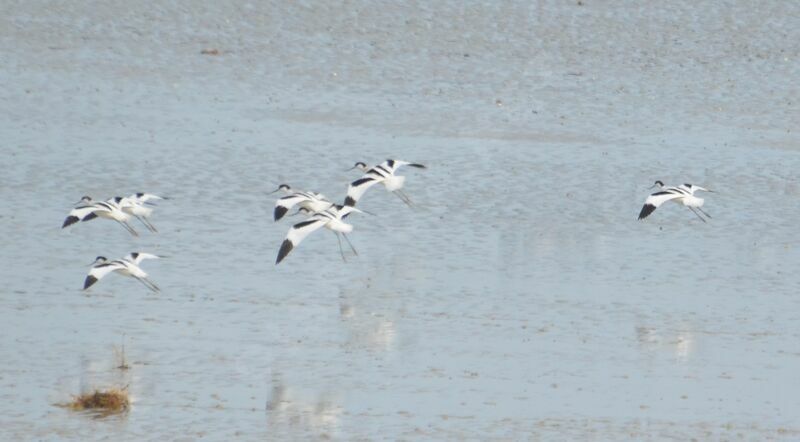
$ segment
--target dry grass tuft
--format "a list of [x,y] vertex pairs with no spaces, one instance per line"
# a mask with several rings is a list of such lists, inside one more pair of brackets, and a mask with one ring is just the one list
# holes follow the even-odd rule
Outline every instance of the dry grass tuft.
[[123,412],[128,410],[130,402],[127,387],[120,389],[115,388],[104,391],[96,390],[92,392],[75,396],[72,402],[64,405],[65,407],[75,411],[94,411],[99,413],[104,416]]

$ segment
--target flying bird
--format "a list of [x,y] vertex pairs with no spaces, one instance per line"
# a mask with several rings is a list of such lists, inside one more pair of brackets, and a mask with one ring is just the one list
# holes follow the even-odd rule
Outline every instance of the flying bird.
[[364,162],[358,162],[350,169],[358,169],[366,172],[362,177],[350,183],[344,205],[347,206],[354,206],[367,190],[375,184],[382,183],[387,191],[394,193],[409,206],[413,206],[408,196],[400,189],[404,186],[405,176],[396,175],[397,170],[403,166],[416,167],[414,168],[426,169],[425,165],[399,160],[388,159],[384,162],[369,169]]
[[309,235],[320,228],[325,227],[335,233],[339,244],[339,249],[343,260],[346,261],[341,242],[340,235],[344,236],[355,255],[359,255],[345,234],[352,232],[353,226],[343,221],[350,213],[362,211],[351,206],[334,205],[334,206],[312,215],[308,219],[295,224],[291,227],[279,250],[276,261],[276,265],[280,263],[287,255]]
[[141,192],[140,191],[127,197],[130,200],[141,203],[147,203],[152,205],[154,204],[149,201],[154,200],[169,200],[170,198],[153,194]]
[[142,252],[132,252],[121,259],[134,263],[137,267],[143,260],[148,259],[159,259],[164,257],[162,256],[156,255],[148,253]]
[[321,212],[335,205],[324,196],[319,193],[302,191],[293,189],[288,184],[282,184],[275,190],[269,194],[281,191],[288,195],[280,198],[276,202],[274,212],[274,220],[278,222],[290,209],[296,205],[300,205],[300,207],[312,212]]
[[152,232],[157,233],[157,229],[152,224],[149,219],[153,212],[153,208],[145,205],[148,199],[133,199],[130,197],[115,197],[111,199],[120,207],[123,212],[138,219],[146,228]]
[[132,216],[123,211],[119,204],[113,200],[105,201],[94,201],[88,196],[84,196],[77,204],[79,205],[71,210],[69,215],[64,221],[62,225],[62,229],[67,227],[80,221],[88,221],[97,217],[114,220],[121,224],[130,233],[134,236],[138,236],[138,234],[128,222]]
[[115,272],[127,277],[131,277],[138,280],[149,289],[154,292],[158,292],[160,289],[153,282],[148,279],[148,275],[140,268],[138,264],[142,259],[151,258],[158,258],[158,256],[150,254],[133,252],[122,259],[110,261],[105,256],[98,256],[95,260],[85,280],[83,290],[86,290],[108,274]]
[[704,203],[704,199],[694,196],[695,191],[701,191],[714,192],[710,190],[696,185],[689,184],[685,184],[678,186],[673,186],[665,187],[662,181],[657,180],[651,188],[656,187],[660,189],[648,196],[640,212],[638,219],[641,220],[648,216],[665,202],[672,201],[679,203],[685,206],[704,222],[708,222],[696,211],[698,210],[710,219],[712,217],[701,208]]

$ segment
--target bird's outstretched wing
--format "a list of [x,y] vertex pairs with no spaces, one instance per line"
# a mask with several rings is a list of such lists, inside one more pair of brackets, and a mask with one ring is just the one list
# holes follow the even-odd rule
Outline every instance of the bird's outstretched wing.
[[645,218],[651,214],[657,208],[665,202],[686,196],[684,193],[678,192],[671,190],[665,190],[656,192],[648,196],[640,212],[638,219],[640,220]]
[[298,223],[292,226],[281,246],[276,261],[276,265],[280,263],[293,249],[309,235],[325,225],[329,220],[322,217],[314,216],[309,219]]
[[372,167],[360,178],[349,185],[346,199],[344,205],[347,206],[354,206],[367,190],[373,185],[384,181],[391,176],[402,166],[407,166],[424,169],[427,167],[425,165],[399,160],[388,159],[382,163]]
[[165,200],[169,198],[147,193],[139,192],[126,197],[129,199],[137,202],[142,203],[146,202],[150,200]]
[[131,262],[138,266],[142,260],[149,259],[157,259],[161,258],[160,256],[148,253],[142,252],[132,252],[124,257],[123,260]]
[[274,212],[274,220],[277,221],[281,219],[291,208],[300,203],[304,201],[311,201],[311,198],[305,195],[298,193],[296,193],[291,195],[280,198],[276,202]]
[[363,176],[357,180],[353,181],[348,187],[347,196],[344,203],[345,206],[354,206],[368,189],[374,185],[385,180],[383,176],[376,174],[370,170]]
[[426,169],[427,167],[421,164],[408,162],[408,161],[389,159],[379,165],[380,166],[389,170],[392,174],[397,171],[400,167],[405,166],[413,167],[422,169]]
[[91,268],[85,280],[84,286],[84,290],[88,289],[91,286],[108,274],[116,270],[119,270],[125,268],[125,266],[121,264],[113,262],[109,262],[96,265]]
[[61,228],[64,228],[75,223],[79,221],[87,221],[97,217],[94,213],[97,209],[97,208],[90,205],[75,208],[71,210],[68,217],[64,221]]

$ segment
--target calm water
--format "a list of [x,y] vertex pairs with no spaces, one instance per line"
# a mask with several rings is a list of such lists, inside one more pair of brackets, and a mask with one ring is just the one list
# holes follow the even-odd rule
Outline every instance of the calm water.
[[[175,2],[159,6],[109,2],[99,5],[26,1],[0,4],[2,134],[0,192],[0,313],[4,334],[0,354],[0,432],[1,439],[251,439],[352,438],[645,439],[800,439],[800,323],[798,137],[800,7],[786,2],[716,2],[655,5],[546,2],[466,3],[445,0],[433,6],[395,6],[362,1],[337,3]],[[352,215],[357,255],[342,263],[333,234],[316,232],[276,268],[274,258],[290,224],[271,221],[274,198],[264,194],[283,182],[342,199],[355,161],[374,163],[389,157],[425,163],[429,171],[407,170],[406,190],[417,206],[413,209],[377,187],[359,205],[377,216]],[[86,194],[101,198],[140,191],[169,195],[152,218],[161,233],[132,238],[117,224],[101,220],[60,230],[71,203]],[[705,225],[682,207],[667,204],[642,223],[635,218],[653,180],[698,183],[719,192],[703,196],[712,219]],[[163,292],[153,295],[135,281],[111,275],[87,292],[80,291],[89,264],[98,254],[116,258],[136,249],[169,256],[142,264]],[[135,403],[126,416],[95,419],[52,406],[86,389],[128,385]],[[116,371],[123,339],[130,371]],[[218,56],[199,53],[216,47]]]

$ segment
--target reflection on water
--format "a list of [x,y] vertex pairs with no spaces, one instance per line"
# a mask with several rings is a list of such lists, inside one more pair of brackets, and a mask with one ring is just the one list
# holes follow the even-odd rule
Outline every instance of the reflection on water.
[[271,382],[271,387],[266,405],[268,431],[272,434],[310,434],[319,437],[335,437],[340,427],[343,409],[337,396],[329,393],[316,393],[297,385],[289,385],[284,382],[280,373],[274,373]]
[[366,313],[348,302],[343,296],[340,300],[340,317],[348,335],[347,346],[351,348],[364,348],[375,351],[392,351],[397,335],[395,321],[387,317],[382,313]]
[[637,326],[635,329],[636,338],[643,352],[650,354],[652,353],[667,352],[673,356],[676,362],[685,363],[692,357],[696,344],[696,336],[689,328],[681,328],[676,330],[664,329],[658,329],[654,327],[644,326]]

